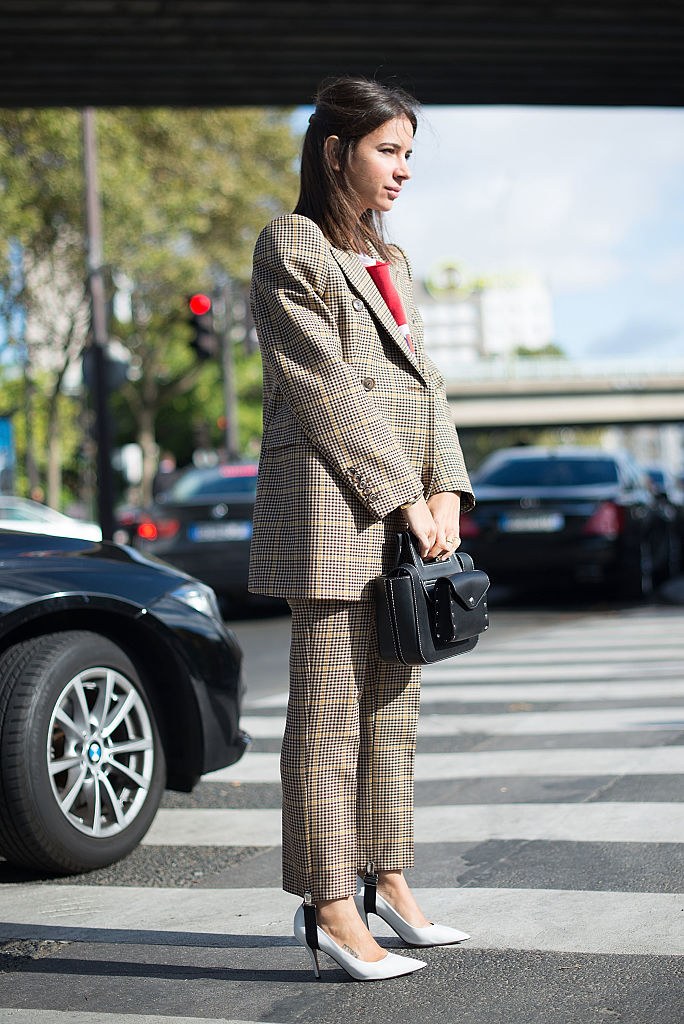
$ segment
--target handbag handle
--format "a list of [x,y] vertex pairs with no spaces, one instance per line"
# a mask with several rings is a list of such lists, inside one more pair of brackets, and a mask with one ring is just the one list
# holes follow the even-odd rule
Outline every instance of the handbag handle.
[[409,531],[403,531],[397,535],[399,544],[398,549],[399,553],[397,565],[410,564],[414,566],[423,580],[435,580],[450,572],[473,570],[472,558],[464,552],[453,552],[448,559],[441,561],[436,560],[424,561],[420,555],[413,534]]

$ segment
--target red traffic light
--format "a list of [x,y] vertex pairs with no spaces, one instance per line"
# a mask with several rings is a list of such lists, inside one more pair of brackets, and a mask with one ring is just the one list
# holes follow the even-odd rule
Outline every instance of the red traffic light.
[[201,316],[211,311],[212,304],[211,300],[206,294],[198,293],[191,296],[189,300],[189,307],[192,313],[197,316]]

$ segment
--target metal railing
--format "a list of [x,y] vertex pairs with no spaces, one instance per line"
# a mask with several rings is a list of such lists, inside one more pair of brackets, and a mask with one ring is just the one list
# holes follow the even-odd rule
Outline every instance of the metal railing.
[[648,378],[679,377],[684,378],[684,359],[656,360],[652,359],[596,360],[578,360],[547,358],[538,359],[528,358],[482,360],[470,362],[455,363],[442,357],[440,369],[447,380],[455,379],[473,381],[496,381],[552,379],[576,380],[580,379],[633,380],[637,379],[644,381]]

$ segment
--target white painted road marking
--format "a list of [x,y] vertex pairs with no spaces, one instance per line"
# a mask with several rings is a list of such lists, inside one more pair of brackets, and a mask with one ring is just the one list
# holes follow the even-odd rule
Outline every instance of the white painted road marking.
[[[190,936],[197,936],[204,947],[249,946],[249,936],[274,936],[282,945],[293,946],[292,919],[299,900],[277,889],[183,889],[19,884],[2,887],[0,938],[38,937],[76,941],[186,945]],[[474,937],[462,946],[452,947],[457,957],[460,948],[538,950],[663,956],[684,954],[684,894],[467,887],[463,888],[415,889],[415,895],[428,916],[468,931]],[[393,934],[375,917],[371,929],[379,934]]]
[[[642,843],[684,843],[684,817],[682,804],[662,803],[595,802],[585,803],[482,804],[422,806],[415,809],[416,842],[479,842],[494,839],[521,839],[525,840]],[[279,846],[281,839],[281,817],[279,809],[161,809],[142,844],[154,846]]]
[[[671,707],[600,709],[596,710],[528,712],[520,711],[497,714],[422,714],[418,723],[418,735],[424,737],[451,736],[459,734],[484,733],[491,735],[520,735],[577,734],[599,732],[684,730],[684,706]],[[255,739],[282,739],[285,722],[285,716],[244,715],[241,719],[241,725]]]
[[68,1011],[0,1008],[0,1024],[259,1024],[255,1022],[222,1018],[165,1016],[142,1014],[128,1014],[66,1010]]
[[[668,774],[684,774],[684,746],[664,747],[591,749],[530,749],[439,754],[419,753],[416,758],[416,781],[499,777],[508,778],[557,776],[574,777],[602,775],[610,776]],[[235,765],[202,776],[207,781],[251,783],[279,783],[279,753],[249,753]]]
[[[452,685],[445,682],[430,683],[430,678],[426,676],[421,687],[421,704],[462,702],[467,703],[498,702],[565,702],[649,700],[656,698],[684,699],[684,672],[672,680],[655,678],[653,673],[638,682],[621,680],[586,682],[527,682],[521,670],[518,681],[505,683],[477,682],[477,673],[473,677],[475,681],[469,684],[459,682]],[[249,702],[247,708],[252,710],[263,709],[286,708],[288,699],[286,691]],[[545,678],[552,679],[554,674],[550,671]]]

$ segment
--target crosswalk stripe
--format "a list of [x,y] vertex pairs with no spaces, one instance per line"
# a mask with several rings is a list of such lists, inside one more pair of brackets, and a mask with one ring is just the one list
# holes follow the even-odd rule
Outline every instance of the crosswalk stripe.
[[[468,778],[513,777],[623,775],[684,774],[684,747],[674,747],[589,749],[532,749],[439,754],[419,753],[416,759],[416,781],[423,781]],[[237,764],[205,775],[204,780],[250,783],[273,783],[279,781],[279,755],[274,753],[250,753]]]
[[475,678],[484,684],[489,681],[498,682],[518,678],[529,681],[538,680],[542,681],[559,680],[576,681],[599,678],[603,680],[634,678],[645,680],[675,677],[684,681],[684,660],[675,660],[656,664],[647,660],[641,662],[632,660],[624,663],[611,662],[599,665],[591,664],[555,662],[551,664],[532,665],[522,658],[519,663],[490,666],[455,660],[445,667],[431,667],[425,671],[426,681],[430,682],[445,679],[451,681],[470,681]]
[[425,682],[443,680],[468,682],[474,678],[483,683],[490,681],[499,682],[518,678],[530,681],[547,681],[558,680],[579,681],[599,678],[605,680],[630,678],[635,679],[666,679],[674,677],[684,681],[684,660],[679,653],[676,659],[657,660],[628,658],[622,661],[612,658],[602,662],[592,659],[585,660],[567,659],[542,660],[540,664],[533,664],[528,658],[512,659],[497,659],[496,663],[458,658],[422,669]]
[[497,635],[496,630],[486,634],[472,656],[477,657],[501,650],[509,650],[517,653],[543,651],[560,652],[564,655],[571,654],[577,650],[598,652],[607,651],[621,656],[626,651],[642,650],[648,653],[654,647],[671,652],[684,650],[684,644],[670,623],[665,633],[650,629],[645,633],[631,629],[626,633],[618,634],[605,628],[599,634],[589,635],[581,631],[571,632],[564,636],[559,636],[550,631],[535,636]]
[[[684,843],[684,816],[680,805],[668,803],[601,802],[574,804],[483,804],[423,806],[415,809],[416,842],[480,842],[492,839],[521,839],[535,841],[574,841],[616,843]],[[143,843],[152,846],[279,846],[281,822],[279,809],[161,809]]]
[[431,685],[429,678],[421,688],[421,705],[454,701],[475,702],[555,701],[574,702],[620,700],[643,700],[646,686],[648,698],[670,698],[681,699],[684,694],[684,682],[678,679],[671,682],[660,682],[649,679],[648,683],[623,681],[576,683],[527,683],[523,681],[515,683],[488,683],[465,685],[458,683],[450,685]]
[[[419,718],[418,735],[422,737],[437,737],[471,733],[486,733],[490,735],[508,735],[567,734],[639,730],[650,731],[684,729],[684,706],[673,707],[601,709],[589,711],[556,711],[534,712],[519,711],[500,714],[424,714]],[[241,720],[242,727],[255,739],[278,739],[283,736],[285,716],[244,715]]]
[[593,648],[597,650],[621,650],[641,646],[647,649],[654,643],[667,648],[683,648],[684,644],[670,620],[658,624],[652,621],[647,628],[637,628],[635,624],[630,624],[625,632],[616,630],[614,625],[602,624],[600,630],[593,632],[585,630],[582,623],[578,622],[573,630],[566,630],[561,634],[551,629],[537,630],[533,633],[529,632],[501,634],[496,628],[496,623],[477,649],[478,653],[497,647],[516,649],[534,650],[546,648],[554,650],[575,650],[579,644],[583,648]]
[[[510,634],[500,637],[499,642],[513,645],[519,643],[531,648],[544,644],[583,643],[595,643],[605,646],[619,647],[624,643],[631,644],[638,642],[657,642],[661,637],[665,642],[675,645],[682,642],[673,628],[672,618],[666,617],[661,621],[655,618],[644,621],[632,620],[628,618],[622,623],[610,618],[594,624],[578,620],[570,627],[554,627],[520,637]],[[679,613],[675,618],[676,624],[681,621]]]
[[[597,665],[607,664],[624,665],[638,661],[654,664],[673,662],[681,663],[684,656],[684,647],[679,643],[676,647],[667,648],[664,645],[654,649],[643,645],[627,649],[621,647],[619,652],[605,648],[588,648],[584,646],[562,650],[555,646],[547,648],[536,648],[532,650],[527,648],[513,649],[507,646],[490,650],[478,649],[468,655],[469,663],[484,667],[515,664],[525,665],[538,663],[548,666],[549,662],[567,664],[583,664],[587,663]],[[426,667],[425,672],[432,671]]]
[[[269,944],[292,946],[291,921],[299,900],[276,889],[183,889],[20,884],[3,886],[0,902],[2,909],[1,938],[42,938],[92,942],[218,947],[261,945],[265,936],[281,939]],[[447,888],[415,889],[415,895],[428,916],[468,931],[473,936],[464,947],[453,947],[455,957],[461,948],[559,951],[649,955],[678,955],[684,953],[684,934],[681,927],[684,894],[509,888]],[[383,924],[372,918],[372,930],[379,934],[390,934]]]
[[582,638],[594,636],[608,640],[617,636],[644,636],[651,637],[660,635],[673,638],[673,622],[677,623],[681,622],[681,611],[677,608],[672,609],[661,607],[656,609],[609,611],[605,614],[587,615],[583,612],[573,615],[571,620],[544,626],[543,631],[524,626],[525,638],[531,642],[544,637],[559,639],[566,637]]
[[[524,679],[511,683],[472,683],[454,682],[451,686],[439,682],[433,686],[433,676],[426,676],[421,689],[421,704],[459,702],[480,703],[485,702],[544,701],[576,701],[639,700],[659,698],[682,698],[684,694],[684,679],[658,681],[651,678],[637,682],[628,681],[590,682],[549,682],[527,683]],[[287,707],[288,692],[281,692],[268,697],[251,700],[246,705],[246,711],[277,709]]]
[[15,1008],[0,1008],[0,1024],[257,1024],[257,1022],[223,1018],[165,1016],[142,1014],[127,1014],[104,1012],[43,1010]]

